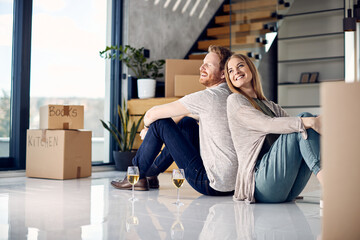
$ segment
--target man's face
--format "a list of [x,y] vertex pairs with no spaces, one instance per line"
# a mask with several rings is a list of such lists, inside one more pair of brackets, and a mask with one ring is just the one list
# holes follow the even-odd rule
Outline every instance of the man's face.
[[220,69],[220,60],[219,56],[215,53],[211,52],[206,55],[200,68],[200,77],[199,82],[205,86],[207,87],[211,87],[220,83],[224,81],[225,80],[224,71]]

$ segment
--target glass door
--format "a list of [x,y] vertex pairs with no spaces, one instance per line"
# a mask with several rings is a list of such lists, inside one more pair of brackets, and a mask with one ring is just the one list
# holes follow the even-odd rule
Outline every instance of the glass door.
[[59,104],[84,105],[85,113],[84,112],[85,130],[92,130],[92,162],[103,163],[105,154],[104,143],[104,130],[99,119],[104,119],[105,79],[105,60],[99,56],[99,51],[104,49],[106,45],[107,5],[108,1],[98,0],[77,0],[49,1],[33,0],[32,47],[30,101],[30,129],[39,129],[39,107],[49,104]]

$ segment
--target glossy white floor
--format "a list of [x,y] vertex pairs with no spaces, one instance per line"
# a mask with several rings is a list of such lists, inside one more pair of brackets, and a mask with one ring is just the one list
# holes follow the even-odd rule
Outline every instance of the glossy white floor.
[[24,173],[18,173],[19,177],[8,177],[0,172],[0,239],[174,239],[313,239],[317,239],[321,231],[321,220],[319,204],[320,194],[320,188],[316,179],[312,178],[302,194],[304,200],[298,200],[294,203],[276,204],[255,204],[249,205],[239,202],[234,202],[231,197],[213,197],[203,196],[194,191],[186,182],[180,191],[180,198],[185,205],[179,208],[172,204],[176,199],[176,190],[171,182],[169,173],[160,175],[160,189],[143,192],[135,192],[135,197],[140,199],[133,204],[127,200],[131,197],[131,191],[116,190],[109,184],[112,179],[125,176],[125,172],[107,171],[94,172],[91,178],[61,181],[30,178],[23,177]]

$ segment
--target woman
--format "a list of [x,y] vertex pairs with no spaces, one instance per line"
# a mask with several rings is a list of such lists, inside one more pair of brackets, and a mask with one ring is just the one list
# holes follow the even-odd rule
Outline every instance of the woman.
[[265,202],[272,203],[292,201],[301,193],[313,172],[322,184],[320,165],[320,143],[319,138],[320,118],[307,113],[301,114],[297,117],[290,117],[279,105],[267,100],[263,93],[262,87],[257,69],[249,58],[240,54],[236,54],[229,58],[225,66],[225,74],[227,83],[232,93],[227,100],[227,111],[230,130],[237,155],[239,165],[237,175],[234,199],[252,202]]

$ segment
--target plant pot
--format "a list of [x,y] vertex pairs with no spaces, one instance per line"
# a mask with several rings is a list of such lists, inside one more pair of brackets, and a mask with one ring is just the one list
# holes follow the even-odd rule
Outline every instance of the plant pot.
[[138,96],[140,99],[149,98],[154,98],[155,96],[156,84],[156,80],[154,79],[138,79],[137,82],[138,92]]
[[113,151],[113,156],[115,164],[115,169],[119,171],[127,171],[128,166],[131,166],[132,164],[132,160],[135,156],[136,155],[136,151],[129,152],[125,152]]

